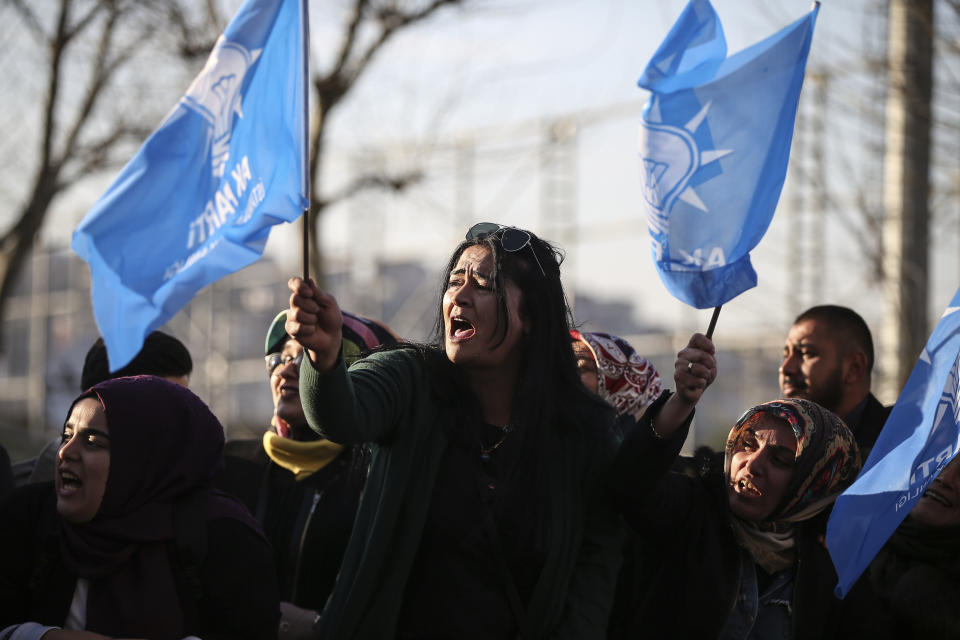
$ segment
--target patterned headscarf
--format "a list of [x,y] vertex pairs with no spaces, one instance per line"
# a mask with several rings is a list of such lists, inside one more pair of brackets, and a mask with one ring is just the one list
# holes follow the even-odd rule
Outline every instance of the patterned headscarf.
[[793,523],[810,519],[828,507],[844,489],[852,483],[861,467],[860,453],[852,433],[842,420],[830,411],[811,401],[802,399],[780,399],[756,406],[744,413],[731,430],[727,439],[724,464],[725,479],[729,482],[733,451],[746,431],[765,413],[785,421],[792,430],[797,442],[794,468],[782,500],[769,517],[763,522],[748,522],[734,517],[733,522],[735,532],[742,545],[750,551],[756,561],[769,572],[785,568],[793,562]]
[[[393,330],[384,324],[346,311],[342,311],[343,324],[342,328],[344,360],[349,367],[363,352],[372,350],[380,346],[396,344],[400,340]],[[280,311],[269,326],[265,341],[265,355],[281,352],[287,341],[292,339],[285,331],[286,311]]]
[[610,403],[619,415],[629,414],[639,419],[646,407],[658,398],[662,391],[660,376],[650,361],[639,355],[629,343],[623,339],[609,334],[596,332],[582,332],[570,330],[571,337],[586,344],[594,356],[598,369],[598,394]]
[[[271,423],[273,430],[266,431],[262,438],[264,450],[275,463],[293,473],[297,480],[304,480],[337,458],[344,449],[342,445],[320,438],[300,442],[291,438],[291,426],[274,414]],[[342,310],[342,351],[345,364],[349,366],[365,353],[378,347],[396,344],[400,339],[386,324]],[[288,340],[292,339],[285,330],[287,311],[282,311],[277,314],[269,327],[265,340],[265,356],[281,352]]]

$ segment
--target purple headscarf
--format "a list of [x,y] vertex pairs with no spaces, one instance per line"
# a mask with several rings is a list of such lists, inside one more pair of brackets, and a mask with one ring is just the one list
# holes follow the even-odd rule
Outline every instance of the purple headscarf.
[[99,511],[89,523],[75,524],[59,518],[63,562],[72,573],[90,581],[86,629],[115,637],[183,638],[186,634],[174,574],[169,562],[168,546],[174,538],[173,522],[176,505],[192,499],[205,501],[206,518],[231,517],[242,521],[259,533],[259,526],[239,502],[210,488],[212,480],[221,463],[224,440],[223,427],[202,401],[186,388],[153,375],[112,379],[96,385],[74,400],[95,397],[104,409],[110,438],[110,460],[106,487]]

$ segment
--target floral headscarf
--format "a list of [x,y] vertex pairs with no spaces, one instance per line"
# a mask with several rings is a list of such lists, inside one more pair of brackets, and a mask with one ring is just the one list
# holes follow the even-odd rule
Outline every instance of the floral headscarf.
[[852,483],[861,467],[860,453],[852,432],[839,417],[814,402],[802,399],[780,399],[756,406],[744,413],[731,430],[727,439],[724,464],[725,477],[729,483],[733,451],[747,429],[754,424],[762,413],[770,414],[788,423],[797,441],[794,469],[781,502],[764,522],[749,522],[733,517],[733,526],[741,545],[751,552],[755,560],[769,572],[784,569],[793,562],[793,523],[808,520],[827,508],[845,488]]
[[629,414],[639,419],[646,407],[658,398],[662,391],[660,376],[650,361],[639,355],[629,343],[623,339],[609,334],[596,332],[581,332],[571,329],[572,338],[585,343],[593,354],[598,368],[598,394],[610,403],[619,415]]

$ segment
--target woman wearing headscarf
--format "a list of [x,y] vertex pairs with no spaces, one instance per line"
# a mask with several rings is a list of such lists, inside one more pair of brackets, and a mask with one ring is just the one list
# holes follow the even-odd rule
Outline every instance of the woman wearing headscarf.
[[222,427],[200,398],[180,385],[150,375],[109,380],[95,385],[73,403],[63,429],[54,483],[33,484],[19,489],[0,509],[0,627],[17,638],[65,638],[115,637],[166,640],[185,638],[275,638],[279,611],[275,574],[269,547],[256,522],[239,502],[211,488],[212,477],[221,460],[224,439]]
[[[625,339],[607,333],[570,330],[572,345],[581,379],[586,387],[608,402],[617,412],[617,425],[622,436],[631,433],[647,408],[660,396],[663,391],[660,376],[651,362],[638,354]],[[628,532],[623,541],[623,561],[618,578],[609,624],[608,638],[617,638],[628,628],[634,612],[635,593],[644,587],[644,576],[637,576],[638,556],[643,552],[643,544],[634,532]]]
[[[361,444],[345,446],[321,437],[309,428],[300,399],[299,378],[304,349],[285,332],[286,310],[273,319],[266,334],[265,355],[267,377],[274,405],[271,427],[260,440],[234,440],[226,443],[227,465],[217,480],[217,486],[240,497],[262,525],[275,553],[281,600],[280,640],[312,637],[314,625],[333,587],[351,531],[367,470],[368,455]],[[396,335],[383,323],[343,311],[343,351],[347,364],[375,348],[398,343]]]
[[485,222],[471,228],[448,261],[437,306],[436,342],[429,345],[408,345],[373,354],[346,369],[341,352],[340,315],[335,299],[312,284],[294,277],[286,330],[307,349],[301,371],[301,395],[310,425],[336,443],[372,442],[371,469],[341,571],[319,624],[319,638],[385,638],[535,639],[548,638],[603,639],[619,560],[620,523],[603,490],[602,480],[617,446],[612,410],[580,383],[570,345],[570,317],[560,280],[560,255],[552,245],[523,230]]
[[570,330],[574,352],[581,378],[587,388],[596,393],[613,406],[619,417],[628,416],[634,421],[639,420],[646,408],[661,395],[662,389],[660,376],[651,362],[639,354],[625,339],[607,333]]
[[698,333],[678,355],[674,377],[678,392],[664,395],[649,408],[634,432],[623,442],[609,483],[629,523],[640,536],[646,550],[643,560],[646,589],[636,597],[632,631],[682,638],[830,638],[839,620],[839,601],[832,595],[837,576],[820,537],[823,525],[816,520],[854,479],[860,467],[859,452],[851,432],[837,416],[810,401],[784,398],[748,409],[729,432],[724,453],[701,451],[693,458],[678,457],[699,397],[716,375],[713,343]]

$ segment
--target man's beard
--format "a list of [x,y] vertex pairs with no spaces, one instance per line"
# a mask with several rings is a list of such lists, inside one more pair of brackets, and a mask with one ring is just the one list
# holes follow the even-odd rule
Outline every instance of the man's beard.
[[[843,386],[842,382],[843,376],[842,366],[838,366],[822,383],[805,386],[792,396],[810,400],[835,413],[843,400]],[[793,378],[792,382],[796,388],[796,382],[803,382],[802,377],[799,381]]]

